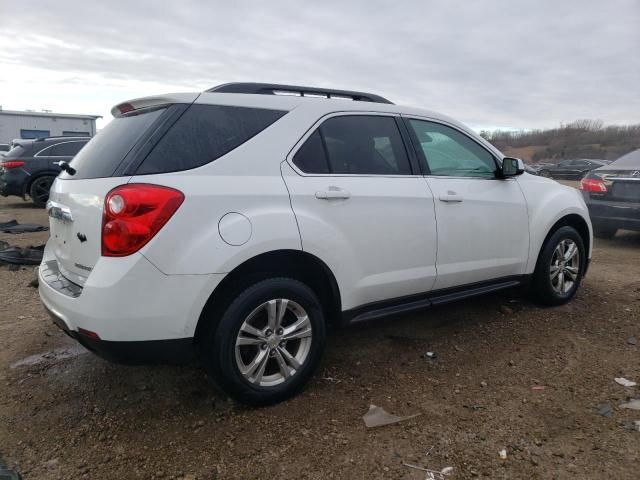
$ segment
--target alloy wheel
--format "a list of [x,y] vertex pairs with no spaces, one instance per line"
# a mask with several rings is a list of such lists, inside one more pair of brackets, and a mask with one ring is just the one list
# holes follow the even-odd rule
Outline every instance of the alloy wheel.
[[253,310],[244,320],[237,334],[235,345],[235,358],[237,366],[243,378],[252,384],[263,387],[271,387],[283,383],[298,373],[309,356],[313,335],[311,322],[304,308],[292,300],[280,298],[266,301]]
[[552,288],[558,294],[563,295],[570,291],[579,278],[580,268],[580,256],[577,244],[572,239],[564,239],[559,242],[554,251],[551,260],[549,275]]

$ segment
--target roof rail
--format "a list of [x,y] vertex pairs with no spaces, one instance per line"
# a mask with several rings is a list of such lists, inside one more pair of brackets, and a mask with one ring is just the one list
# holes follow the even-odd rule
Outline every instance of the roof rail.
[[259,83],[227,83],[210,88],[205,92],[226,93],[259,94],[270,95],[291,95],[349,99],[357,101],[392,104],[392,102],[385,98],[375,94],[355,91],[327,89],[323,88],[290,85]]

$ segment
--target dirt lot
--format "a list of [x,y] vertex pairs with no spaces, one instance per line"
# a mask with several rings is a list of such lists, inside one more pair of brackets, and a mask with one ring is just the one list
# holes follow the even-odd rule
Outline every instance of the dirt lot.
[[[25,479],[242,478],[370,479],[375,478],[422,479],[426,474],[403,466],[402,461],[434,469],[454,466],[454,478],[638,478],[640,474],[640,432],[631,428],[640,412],[618,408],[629,397],[640,397],[640,388],[618,386],[613,377],[625,377],[640,382],[640,346],[629,343],[630,336],[640,338],[640,235],[624,231],[610,241],[597,240],[590,271],[575,301],[560,308],[541,308],[510,294],[494,295],[401,318],[393,318],[332,333],[321,368],[305,392],[287,403],[264,409],[249,409],[232,403],[212,388],[200,367],[126,367],[109,364],[78,347],[52,325],[29,282],[34,278],[33,267],[14,271],[0,266],[0,461],[19,470]],[[22,222],[47,223],[44,212],[15,199],[0,199],[0,222],[15,218]],[[403,423],[367,430],[361,418],[372,403],[399,415],[422,414]],[[24,245],[42,243],[47,233],[20,235],[0,234],[0,239]],[[611,416],[601,416],[596,408],[603,403],[612,407]],[[436,352],[436,359],[423,358],[426,351]],[[500,460],[499,451],[506,448],[507,460]]]

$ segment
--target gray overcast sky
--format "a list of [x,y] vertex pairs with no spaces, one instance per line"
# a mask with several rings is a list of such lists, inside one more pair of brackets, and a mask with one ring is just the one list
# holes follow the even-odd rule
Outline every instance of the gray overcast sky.
[[396,103],[409,104],[446,113],[476,128],[525,128],[548,127],[580,118],[596,118],[619,124],[640,122],[640,0],[424,1],[257,1],[77,1],[0,1],[0,104],[6,109],[50,109],[57,112],[102,114],[108,120],[111,105],[129,98],[171,91],[193,91],[229,81],[252,81],[288,83],[370,91],[386,96]]

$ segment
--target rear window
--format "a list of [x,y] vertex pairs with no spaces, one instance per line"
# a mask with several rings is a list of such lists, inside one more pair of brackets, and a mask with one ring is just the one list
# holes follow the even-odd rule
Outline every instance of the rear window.
[[72,179],[79,179],[102,178],[112,176],[127,154],[135,145],[141,137],[162,114],[166,109],[160,108],[153,110],[144,110],[113,119],[105,128],[98,132],[96,136],[74,157],[70,164],[76,171],[76,175],[70,176],[65,172],[61,173],[61,178]]
[[219,158],[247,141],[285,115],[284,111],[243,107],[193,104],[160,140],[138,168],[136,174],[153,174],[180,171],[196,168]]

